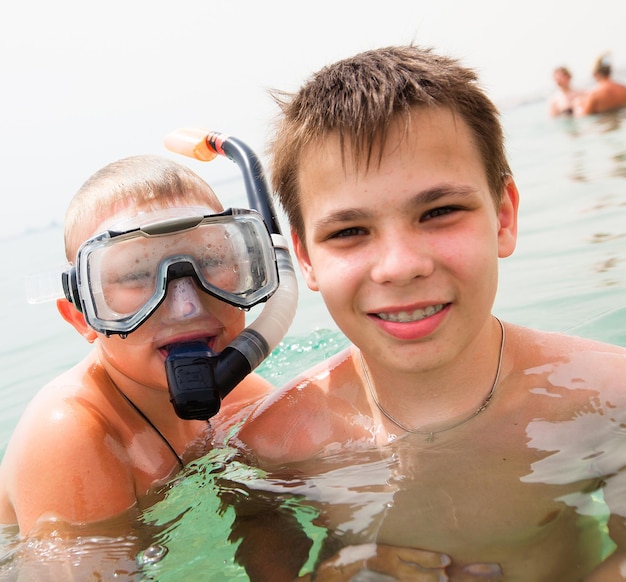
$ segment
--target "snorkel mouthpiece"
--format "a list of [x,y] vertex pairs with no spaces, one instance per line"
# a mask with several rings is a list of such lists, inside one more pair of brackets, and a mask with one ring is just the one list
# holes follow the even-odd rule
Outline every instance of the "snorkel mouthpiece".
[[205,420],[215,415],[219,410],[221,402],[221,397],[215,383],[215,367],[211,365],[211,358],[215,358],[215,354],[204,344],[198,341],[175,345],[171,348],[165,362],[171,404],[180,418]]
[[172,345],[165,362],[170,398],[172,404],[178,416],[186,420],[207,420],[219,412],[222,399],[251,372],[251,367],[246,358],[236,349],[226,348],[221,354],[217,354],[201,342],[188,342]]

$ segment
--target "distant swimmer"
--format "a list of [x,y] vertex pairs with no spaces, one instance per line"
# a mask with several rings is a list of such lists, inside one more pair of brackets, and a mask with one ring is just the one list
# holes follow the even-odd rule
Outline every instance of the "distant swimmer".
[[572,115],[574,112],[575,101],[584,95],[582,91],[573,89],[571,86],[572,76],[568,68],[560,66],[553,70],[553,78],[558,88],[551,98],[549,104],[549,114],[554,117],[562,115]]
[[611,79],[612,70],[610,58],[610,55],[607,53],[600,56],[596,61],[593,71],[593,75],[596,81],[596,85],[579,100],[576,102],[575,113],[580,116],[605,112],[621,108],[626,106],[626,86],[618,83]]

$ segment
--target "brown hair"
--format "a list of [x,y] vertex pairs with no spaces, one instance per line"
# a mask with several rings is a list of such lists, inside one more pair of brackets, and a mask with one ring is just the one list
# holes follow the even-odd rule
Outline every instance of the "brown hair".
[[597,58],[592,71],[593,75],[597,75],[603,78],[610,78],[612,71],[610,59],[610,53],[604,53]]
[[554,69],[553,73],[560,73],[569,78],[573,77],[572,76],[570,71],[567,67],[563,66],[559,66]]
[[510,172],[504,146],[504,138],[498,110],[478,85],[475,72],[460,65],[457,60],[437,55],[431,49],[408,45],[367,51],[325,67],[311,77],[296,94],[273,92],[273,96],[283,114],[278,120],[270,147],[272,183],[292,228],[304,241],[304,229],[299,200],[299,169],[305,148],[326,138],[332,132],[337,134],[343,151],[369,167],[375,145],[384,143],[391,124],[399,118],[404,121],[405,131],[416,130],[410,127],[410,112],[416,107],[447,107],[461,116],[469,126],[481,155],[494,201],[499,204],[502,191],[503,177]]
[[194,205],[209,206],[220,212],[223,207],[208,184],[190,169],[166,158],[154,155],[141,155],[122,159],[107,165],[96,172],[83,184],[71,201],[66,212],[64,233],[66,257],[70,262],[74,261],[79,247],[92,233],[101,222],[121,209],[129,207],[145,211],[180,205]]

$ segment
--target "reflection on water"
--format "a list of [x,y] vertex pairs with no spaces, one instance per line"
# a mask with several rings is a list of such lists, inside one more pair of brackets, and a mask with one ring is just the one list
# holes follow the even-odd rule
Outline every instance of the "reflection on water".
[[157,532],[135,518],[134,523],[129,523],[129,516],[124,516],[119,519],[88,526],[74,526],[69,533],[67,528],[57,529],[53,523],[41,531],[42,536],[21,540],[17,538],[17,528],[6,528],[1,533],[4,540],[2,559],[0,563],[0,579],[4,581],[21,580],[92,580],[102,579],[143,580],[142,565],[162,559],[168,548],[153,543],[150,537]]

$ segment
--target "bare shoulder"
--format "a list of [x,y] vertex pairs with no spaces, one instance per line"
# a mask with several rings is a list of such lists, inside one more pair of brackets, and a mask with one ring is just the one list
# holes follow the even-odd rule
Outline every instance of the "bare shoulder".
[[507,340],[510,344],[515,356],[515,366],[519,371],[535,369],[558,370],[562,373],[578,378],[578,383],[607,387],[614,386],[624,392],[626,365],[626,348],[620,346],[572,335],[554,332],[546,332],[508,324],[507,329]]
[[251,373],[242,380],[223,400],[220,414],[224,412],[229,414],[241,407],[246,406],[261,399],[266,397],[274,391],[275,387],[268,381],[256,373]]
[[328,405],[324,400],[336,397],[343,391],[345,383],[354,380],[354,370],[351,357],[352,349],[346,348],[337,354],[319,363],[298,375],[281,388],[274,390],[270,396],[255,410],[254,417],[271,412],[278,414],[281,408],[304,404],[317,408],[324,408]]
[[82,385],[75,382],[72,376],[64,374],[50,382],[39,391],[28,404],[16,428],[15,436],[25,436],[40,435],[44,432],[57,433],[61,431],[67,431],[84,433],[88,430],[100,427],[105,430],[100,421],[105,420],[89,395],[89,390]]
[[246,419],[254,408],[267,397],[274,392],[275,388],[271,383],[256,373],[251,373],[224,398],[221,404],[219,412],[210,421],[214,431],[214,439],[221,442],[232,428]]
[[536,349],[543,353],[552,354],[586,351],[593,351],[598,353],[615,354],[626,354],[626,348],[622,346],[607,343],[591,339],[559,332],[550,332],[519,326],[512,324],[507,324],[507,343],[511,337],[516,344],[522,343],[526,345],[531,351]]
[[23,533],[30,531],[34,524],[47,516],[67,522],[94,521],[127,510],[136,500],[128,455],[116,430],[83,386],[74,384],[75,376],[70,373],[61,376],[42,388],[29,404],[13,432],[0,467],[0,496],[2,507],[0,512],[4,520],[14,512]]
[[27,406],[11,437],[3,464],[15,464],[16,473],[22,475],[26,472],[32,471],[36,474],[41,472],[43,467],[51,464],[69,469],[70,464],[84,465],[85,459],[93,458],[107,441],[110,445],[118,438],[107,416],[89,396],[89,391],[82,386],[72,383],[72,375],[62,375],[45,386],[39,391]]
[[309,369],[284,386],[276,390],[257,407],[238,433],[237,439],[251,449],[261,458],[276,461],[295,461],[313,456],[332,443],[341,442],[362,436],[350,434],[352,424],[346,420],[357,414],[358,395],[361,391],[361,383],[355,371],[352,355],[352,348],[348,348]]

